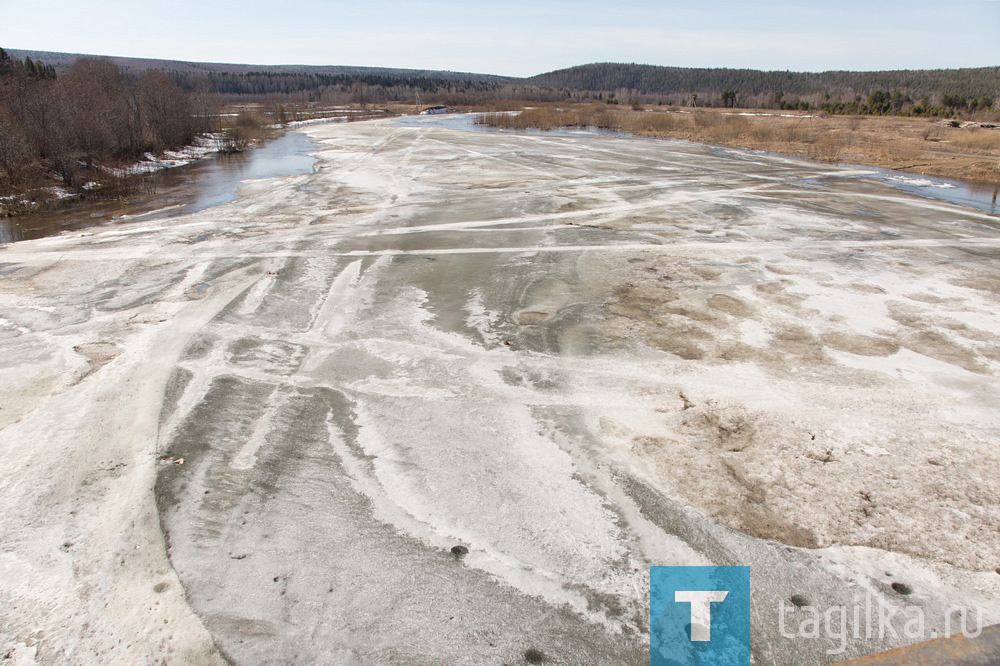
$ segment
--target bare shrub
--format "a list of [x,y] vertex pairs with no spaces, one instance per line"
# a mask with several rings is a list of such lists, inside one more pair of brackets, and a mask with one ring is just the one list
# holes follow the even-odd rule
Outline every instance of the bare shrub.
[[921,138],[926,141],[939,141],[941,134],[941,128],[936,120],[928,123],[920,134]]
[[723,122],[723,117],[716,113],[703,110],[697,110],[692,114],[695,126],[701,128],[715,127]]
[[796,122],[782,128],[780,132],[781,138],[785,141],[793,143],[811,143],[814,139],[813,135],[803,126],[801,122]]
[[569,109],[552,106],[541,106],[524,110],[519,113],[487,113],[477,115],[474,121],[478,124],[508,129],[539,129],[548,130],[563,127],[596,127],[616,130],[621,125],[618,121],[618,112],[609,111],[604,108],[593,106]]
[[11,190],[25,178],[26,174],[25,166],[31,163],[34,157],[30,142],[21,125],[0,107],[0,194]]
[[138,101],[134,92],[128,86],[118,67],[109,60],[96,58],[80,58],[57,81],[61,97],[60,101],[72,142],[84,161],[89,164],[104,156],[119,158],[135,156],[141,154],[143,146],[139,118]]
[[621,120],[621,126],[624,131],[640,134],[666,134],[675,131],[679,126],[679,122],[676,115],[667,113],[657,112],[651,112],[649,113],[644,113],[640,116],[629,115]]
[[839,135],[829,132],[827,132],[814,142],[811,154],[813,158],[832,162],[836,162],[844,147],[844,141]]
[[749,131],[750,125],[749,121],[745,117],[737,116],[728,116],[726,117],[721,117],[721,121],[716,123],[710,127],[709,132],[710,140],[720,143],[734,142],[741,136]]
[[243,152],[255,143],[263,139],[268,134],[268,128],[266,122],[254,112],[247,110],[243,110],[237,116],[230,126],[223,129],[220,140],[219,151],[226,154]]
[[770,126],[758,123],[756,123],[749,129],[749,135],[755,140],[762,143],[770,142],[774,140],[777,134],[776,129]]
[[144,74],[138,85],[138,94],[144,143],[146,147],[152,150],[159,150],[176,147],[191,143],[195,134],[194,116],[191,99],[171,80],[160,71],[151,71]]
[[34,76],[24,67],[8,67],[0,73],[0,190],[39,194],[48,191],[53,181],[91,196],[99,196],[81,187],[89,181],[98,181],[109,197],[135,189],[136,184],[118,182],[117,169],[142,158],[145,152],[180,147],[191,142],[197,132],[206,130],[213,106],[213,96],[204,90],[192,93],[182,89],[167,76],[158,72],[148,72],[139,80],[126,76],[111,60],[96,58],[79,58],[58,78]]

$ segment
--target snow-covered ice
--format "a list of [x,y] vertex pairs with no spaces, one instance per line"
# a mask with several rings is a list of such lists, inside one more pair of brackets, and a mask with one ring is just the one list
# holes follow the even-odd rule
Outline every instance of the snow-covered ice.
[[788,639],[779,634],[777,604],[797,594],[824,609],[870,595],[886,608],[920,607],[937,630],[949,605],[981,606],[987,623],[1000,621],[998,442],[1000,390],[1000,230],[989,214],[907,195],[852,171],[755,154],[738,158],[696,144],[581,134],[550,135],[459,131],[444,123],[382,121],[301,126],[320,144],[313,173],[247,183],[236,201],[187,215],[2,246],[0,250],[0,465],[0,603],[0,648],[28,662],[515,663],[532,648],[554,663],[648,664],[648,566],[708,564],[749,566],[755,601],[753,652],[758,663],[828,663],[913,641],[912,637],[854,638],[840,655],[838,639]]

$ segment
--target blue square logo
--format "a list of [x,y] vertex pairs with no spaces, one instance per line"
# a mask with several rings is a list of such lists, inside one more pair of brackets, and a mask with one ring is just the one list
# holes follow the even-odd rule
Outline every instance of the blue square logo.
[[701,664],[724,665],[751,664],[751,653],[749,647],[751,613],[749,575],[748,567],[709,567],[705,566],[671,567],[650,567],[650,666],[684,666]]

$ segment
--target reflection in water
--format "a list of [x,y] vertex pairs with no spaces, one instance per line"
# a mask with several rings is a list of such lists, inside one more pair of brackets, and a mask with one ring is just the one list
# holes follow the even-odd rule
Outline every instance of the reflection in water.
[[871,177],[903,191],[923,197],[941,200],[973,208],[991,214],[1000,214],[1000,207],[998,207],[998,194],[1000,186],[966,182],[867,166],[847,165],[856,168],[873,172]]
[[992,214],[1000,214],[1000,206],[998,206],[998,195],[1000,195],[1000,186],[992,185],[971,184],[969,187],[974,196],[984,201],[990,201],[987,211]]
[[291,132],[242,154],[207,158],[187,166],[162,171],[151,175],[155,180],[155,194],[139,194],[126,201],[77,201],[61,205],[55,210],[22,217],[0,218],[0,243],[51,236],[64,231],[117,220],[131,222],[177,216],[220,205],[235,199],[242,180],[272,178],[310,172],[315,160],[309,153],[316,151],[316,144],[304,134]]

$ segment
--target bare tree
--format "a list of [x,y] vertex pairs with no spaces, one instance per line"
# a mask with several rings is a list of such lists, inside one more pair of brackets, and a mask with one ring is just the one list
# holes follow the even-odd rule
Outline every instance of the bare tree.
[[139,110],[142,122],[143,142],[147,148],[154,150],[173,148],[190,143],[193,139],[195,132],[191,101],[188,95],[163,73],[155,70],[146,73],[138,83]]

